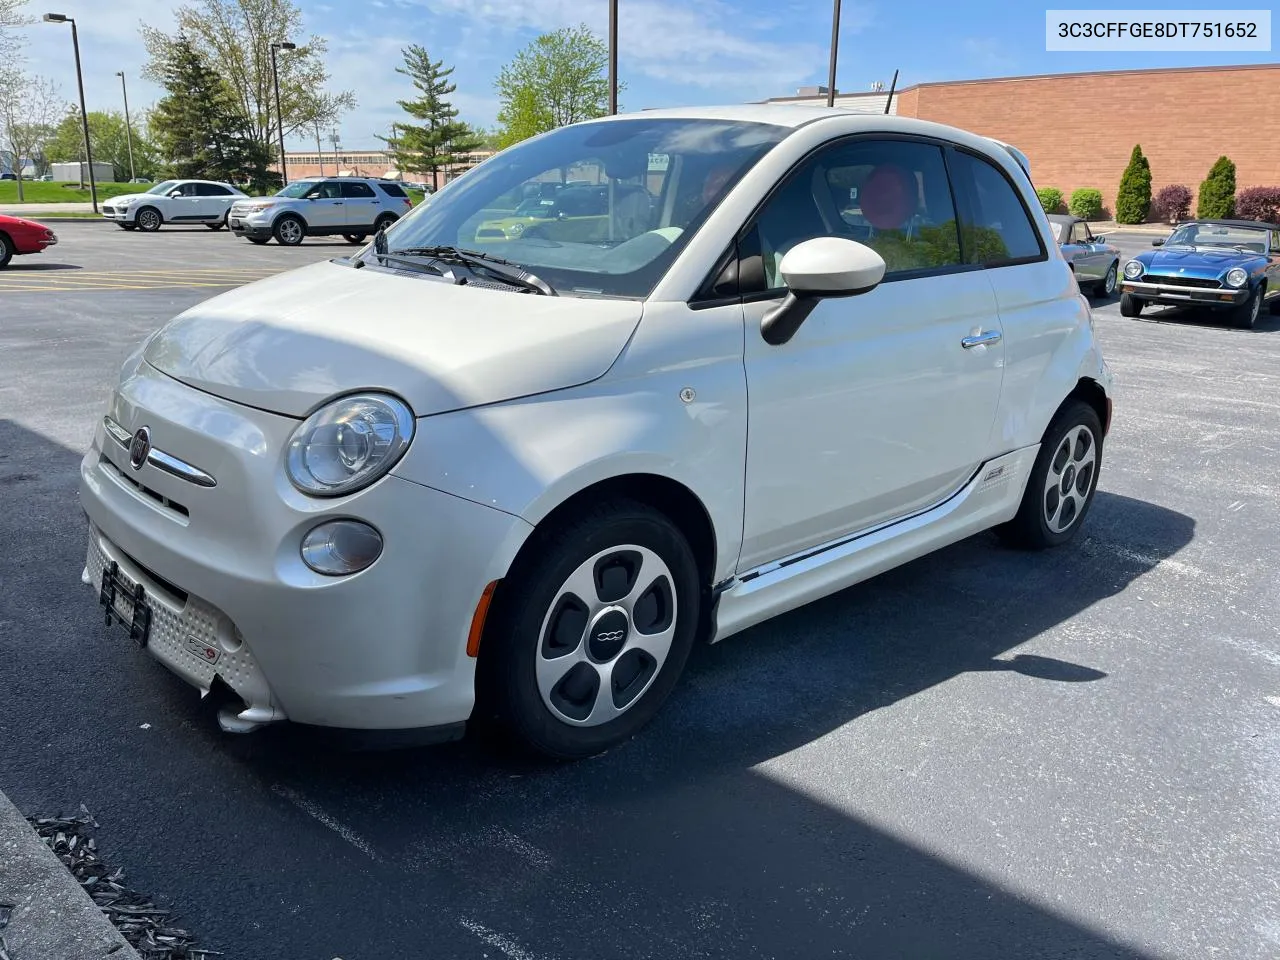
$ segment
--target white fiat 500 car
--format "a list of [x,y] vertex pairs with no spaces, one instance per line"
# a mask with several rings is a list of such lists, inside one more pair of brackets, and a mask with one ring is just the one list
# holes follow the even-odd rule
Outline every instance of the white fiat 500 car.
[[[128,358],[82,468],[81,497],[91,523],[85,577],[113,619],[176,674],[228,698],[219,718],[232,731],[278,720],[430,738],[457,736],[471,717],[496,715],[533,748],[563,759],[591,755],[630,736],[653,716],[676,683],[695,639],[717,640],[990,527],[1025,548],[1061,545],[1079,531],[1094,495],[1111,411],[1110,374],[1094,336],[1090,310],[1015,157],[990,140],[926,121],[786,106],[644,112],[568,126],[524,142],[482,163],[352,256],[313,265],[228,292],[178,315]],[[512,216],[524,200],[570,178],[603,186],[614,199],[602,213],[527,222],[522,232],[480,236],[480,224]]]
[[102,215],[126,230],[138,229],[148,232],[157,231],[163,224],[203,224],[214,230],[222,230],[227,224],[228,212],[235,201],[247,197],[242,191],[228,183],[199,180],[170,180],[157,184],[144,193],[119,196],[106,201],[102,207]]

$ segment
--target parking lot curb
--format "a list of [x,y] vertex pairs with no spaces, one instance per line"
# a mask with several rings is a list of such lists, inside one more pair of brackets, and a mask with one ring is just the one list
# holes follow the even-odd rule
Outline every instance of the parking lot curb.
[[138,955],[81,887],[68,869],[39,837],[5,795],[0,792],[0,919],[10,905],[8,923],[0,930],[3,946],[14,960],[140,960]]

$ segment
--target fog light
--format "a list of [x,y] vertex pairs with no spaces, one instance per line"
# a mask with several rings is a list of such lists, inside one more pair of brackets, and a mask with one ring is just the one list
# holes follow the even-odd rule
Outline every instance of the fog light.
[[365,569],[375,562],[382,552],[383,540],[378,531],[368,524],[354,520],[332,520],[320,524],[307,533],[302,541],[300,551],[304,563],[315,572],[330,576],[348,575]]

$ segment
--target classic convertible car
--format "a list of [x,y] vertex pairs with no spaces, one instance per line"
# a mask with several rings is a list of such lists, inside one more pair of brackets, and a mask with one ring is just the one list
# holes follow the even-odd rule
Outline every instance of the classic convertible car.
[[1063,256],[1071,266],[1082,289],[1089,288],[1095,296],[1112,296],[1116,288],[1120,254],[1119,249],[1105,242],[1105,235],[1093,235],[1086,220],[1071,215],[1048,215],[1048,220],[1058,242]]
[[1159,250],[1142,253],[1125,263],[1120,313],[1126,317],[1138,317],[1147,304],[1188,305],[1229,311],[1234,325],[1251,329],[1256,323],[1265,301],[1272,313],[1280,312],[1280,225],[1256,221],[1228,220],[1200,220],[1180,224],[1168,238],[1152,241]]

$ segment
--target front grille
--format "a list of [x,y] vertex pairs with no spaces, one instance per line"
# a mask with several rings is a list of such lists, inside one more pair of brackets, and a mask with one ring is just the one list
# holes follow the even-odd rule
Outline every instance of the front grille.
[[1141,278],[1141,282],[1146,282],[1169,286],[1176,286],[1206,288],[1221,288],[1221,281],[1191,277],[1177,276],[1147,275]]
[[162,494],[144,485],[124,472],[104,454],[100,454],[100,463],[104,469],[142,495],[152,500],[163,507],[176,513],[184,518],[189,518],[189,509],[184,505],[168,498]]
[[102,209],[104,214],[110,215],[114,215],[116,211],[114,207],[110,206],[104,206]]

